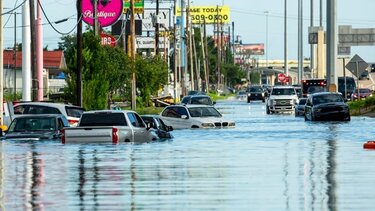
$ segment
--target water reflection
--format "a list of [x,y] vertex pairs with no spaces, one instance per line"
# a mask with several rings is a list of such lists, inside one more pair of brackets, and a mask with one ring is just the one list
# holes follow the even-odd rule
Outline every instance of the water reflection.
[[[362,163],[372,163],[375,156],[373,152],[362,150],[361,138],[369,139],[374,133],[364,128],[375,123],[372,119],[353,118],[350,123],[305,122],[302,118],[296,118],[291,115],[266,115],[262,104],[247,104],[243,102],[228,102],[224,105],[219,102],[216,106],[220,109],[224,109],[228,118],[236,120],[237,128],[225,130],[173,130],[174,140],[136,145],[130,144],[113,146],[84,144],[64,145],[55,142],[35,143],[0,142],[1,191],[3,195],[1,199],[3,210],[187,210],[354,210],[373,210],[374,206],[370,199],[375,197],[373,181],[375,167]],[[353,133],[352,128],[361,129],[361,134]]]

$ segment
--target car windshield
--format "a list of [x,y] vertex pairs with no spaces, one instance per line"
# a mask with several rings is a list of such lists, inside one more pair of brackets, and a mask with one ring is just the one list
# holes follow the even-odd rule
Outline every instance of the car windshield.
[[191,104],[201,104],[208,105],[212,105],[212,102],[210,98],[208,97],[192,97],[191,100]]
[[14,119],[14,120],[10,126],[8,132],[15,132],[34,131],[46,131],[55,130],[56,126],[56,123],[55,118],[51,117],[48,117],[44,118],[18,118]]
[[262,87],[250,87],[249,91],[252,92],[262,92],[263,91]]
[[310,88],[309,86],[307,93],[310,94],[316,93],[318,92],[322,92],[326,91],[325,87],[321,86],[311,86]]
[[[370,93],[370,90],[366,89],[360,89],[359,92],[362,93]],[[358,92],[358,90],[354,91],[357,92]]]
[[272,91],[272,95],[295,95],[296,93],[294,88],[274,88]]
[[191,117],[220,117],[222,116],[215,108],[211,107],[193,107],[188,109],[190,113]]
[[327,103],[342,102],[344,102],[342,96],[340,95],[335,94],[332,94],[328,95],[320,95],[314,96],[313,100],[313,104],[315,105]]
[[82,114],[85,110],[83,108],[75,107],[66,107],[66,111],[67,115],[73,117],[80,118]]

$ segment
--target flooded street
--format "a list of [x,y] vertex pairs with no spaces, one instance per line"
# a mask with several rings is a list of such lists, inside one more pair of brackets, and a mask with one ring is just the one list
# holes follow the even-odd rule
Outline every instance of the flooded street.
[[265,114],[265,105],[260,102],[248,104],[244,101],[220,101],[215,105],[227,119],[236,120],[236,129],[193,129],[173,131],[174,139],[146,144],[99,145],[87,144],[64,145],[52,141],[42,142],[14,142],[7,140],[0,143],[1,210],[189,210],[374,210],[375,186],[375,151],[363,149],[363,142],[375,139],[374,125],[375,118],[355,117],[349,122],[305,122],[304,118],[296,117],[292,114],[269,115]]

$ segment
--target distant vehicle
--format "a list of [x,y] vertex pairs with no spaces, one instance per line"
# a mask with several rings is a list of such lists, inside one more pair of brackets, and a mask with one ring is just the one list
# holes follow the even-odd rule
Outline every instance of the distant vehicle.
[[166,124],[171,126],[175,129],[201,128],[232,128],[236,126],[234,121],[224,119],[218,110],[212,106],[202,105],[172,105],[164,108],[160,115],[160,117]]
[[[338,92],[340,92],[345,99],[351,99],[351,97],[354,92],[356,88],[356,83],[354,78],[352,77],[347,77],[347,75],[344,79],[344,77],[338,77]],[[346,98],[345,95],[345,78],[346,80]]]
[[187,92],[189,93],[187,94],[188,96],[193,95],[206,95],[206,93],[202,91],[192,90]]
[[58,114],[42,114],[38,115],[23,115],[15,117],[10,125],[3,138],[3,139],[20,140],[47,140],[60,139],[62,135],[62,129],[65,127],[69,127],[68,121],[64,115]]
[[370,72],[375,72],[375,64],[371,64],[370,67]]
[[323,92],[327,91],[327,80],[325,79],[304,79],[301,84],[302,96],[303,97],[308,97],[308,95],[319,92]]
[[14,114],[15,116],[28,114],[61,114],[65,116],[68,120],[70,125],[72,126],[76,126],[79,120],[81,115],[84,111],[84,108],[77,106],[66,104],[57,103],[39,102],[29,102],[25,103],[20,103],[14,106]]
[[359,77],[360,80],[364,80],[365,79],[369,80],[369,73],[366,69],[365,71],[363,71]]
[[243,100],[247,100],[247,92],[243,90],[242,90],[238,92],[236,97],[237,99],[242,101]]
[[181,100],[181,104],[190,104],[207,105],[213,105],[217,103],[213,101],[212,101],[211,97],[207,95],[190,95],[183,97],[183,99]]
[[316,93],[309,96],[306,103],[305,108],[305,120],[317,121],[318,120],[337,120],[350,121],[350,114],[348,105],[345,103],[343,98],[341,94],[337,92],[324,92],[320,93]]
[[156,131],[156,133],[160,139],[168,139],[173,138],[173,135],[169,132],[174,130],[172,126],[168,126],[162,121],[158,115],[141,115],[141,117],[144,121],[147,124],[151,124]]
[[[352,93],[352,97],[351,99],[353,100],[364,99],[368,97],[372,96],[372,90],[367,88],[359,88],[359,90],[357,89]],[[358,95],[358,91],[359,93],[359,98]]]
[[77,127],[64,128],[61,140],[62,144],[71,143],[110,143],[115,144],[128,142],[137,143],[142,143],[157,140],[158,138],[154,130],[150,130],[153,125],[146,125],[140,116],[136,112],[127,110],[99,110],[95,111],[88,111],[83,113]]
[[298,104],[298,97],[294,87],[292,86],[275,86],[272,90],[267,100],[266,105],[266,113],[269,114],[279,112],[294,112],[294,107],[297,102]]
[[307,99],[308,98],[300,98],[298,104],[295,105],[295,116],[304,116],[305,110],[305,106]]
[[247,90],[247,103],[251,103],[249,102],[256,100],[262,100],[260,101],[265,102],[265,99],[267,94],[266,90],[264,90],[262,86],[250,86]]

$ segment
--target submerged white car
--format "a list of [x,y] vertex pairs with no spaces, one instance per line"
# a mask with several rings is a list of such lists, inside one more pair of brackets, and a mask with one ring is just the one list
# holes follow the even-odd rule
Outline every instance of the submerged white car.
[[217,109],[212,106],[202,105],[172,105],[164,108],[160,115],[160,117],[167,125],[171,126],[175,129],[200,128],[232,128],[236,126],[234,121],[224,119],[221,114]]

